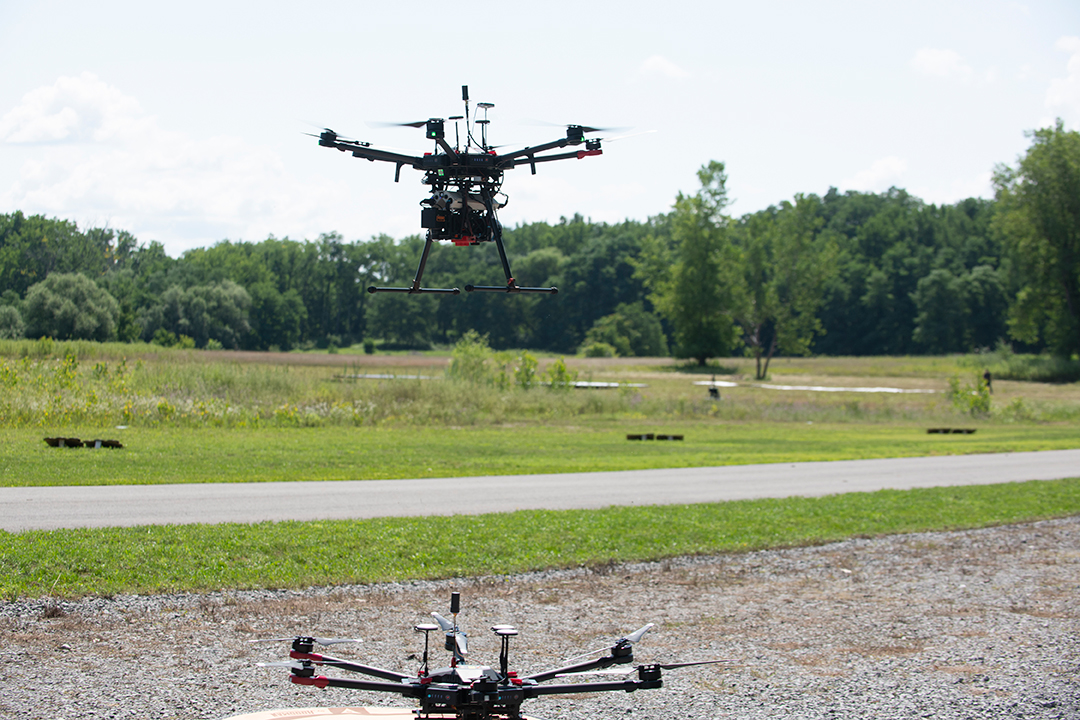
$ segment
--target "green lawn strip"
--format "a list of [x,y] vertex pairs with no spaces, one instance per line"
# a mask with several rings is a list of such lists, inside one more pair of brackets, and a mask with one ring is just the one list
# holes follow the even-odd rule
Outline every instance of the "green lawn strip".
[[[1080,447],[1080,434],[1070,425],[982,425],[974,435],[928,435],[922,425],[592,421],[574,427],[533,425],[468,428],[400,428],[184,429],[70,430],[66,431],[0,430],[0,486],[83,485],[381,479],[602,471],[1044,450]],[[45,434],[119,438],[126,446],[121,450],[63,449],[49,447],[42,441]],[[684,441],[627,441],[627,432],[683,433]]]
[[676,506],[626,507],[573,511],[522,511],[506,514],[337,521],[143,527],[0,533],[0,597],[70,596],[222,589],[296,587],[513,573],[542,568],[578,566],[821,543],[850,537],[976,527],[1080,514],[1080,479],[1005,484],[846,494],[817,498],[770,499]]

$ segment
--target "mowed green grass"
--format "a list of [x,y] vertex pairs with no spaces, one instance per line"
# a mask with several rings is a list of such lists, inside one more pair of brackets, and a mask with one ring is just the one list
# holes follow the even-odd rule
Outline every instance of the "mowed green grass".
[[1080,479],[846,494],[817,498],[788,498],[677,506],[617,507],[586,511],[527,511],[490,515],[340,521],[170,526],[0,533],[0,597],[106,595],[124,592],[145,593],[243,588],[277,588],[513,573],[542,568],[558,568],[821,543],[850,537],[986,526],[1080,513]]
[[[528,425],[457,428],[439,427],[330,427],[251,429],[159,428],[39,430],[29,429],[0,430],[0,486],[32,486],[386,479],[600,471],[1045,450],[1080,447],[1080,433],[1074,425],[981,425],[973,435],[928,435],[924,424],[750,423],[585,420],[579,425]],[[48,447],[42,440],[47,435],[119,438],[126,446],[121,450],[63,449]],[[683,434],[684,441],[628,441],[625,434],[645,432]]]

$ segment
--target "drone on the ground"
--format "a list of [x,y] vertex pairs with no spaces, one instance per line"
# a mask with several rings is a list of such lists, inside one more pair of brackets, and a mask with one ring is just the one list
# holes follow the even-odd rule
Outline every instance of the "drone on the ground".
[[[502,228],[496,213],[507,204],[508,198],[501,190],[504,170],[527,164],[534,175],[538,163],[574,158],[579,159],[602,154],[600,138],[585,138],[586,134],[601,132],[602,128],[568,124],[565,137],[543,144],[500,154],[487,138],[488,112],[494,105],[483,101],[476,106],[484,111],[484,118],[470,118],[468,86],[461,86],[466,115],[397,124],[425,129],[426,138],[435,142],[434,152],[413,156],[373,147],[371,143],[344,139],[327,127],[318,137],[319,145],[351,153],[354,157],[396,164],[395,182],[399,181],[402,167],[408,166],[425,172],[422,183],[430,187],[430,196],[421,201],[421,227],[427,230],[426,240],[412,284],[408,287],[369,287],[368,292],[425,293],[459,294],[459,288],[421,288],[421,278],[434,241],[451,241],[458,246],[477,245],[484,242],[495,242],[507,282],[501,286],[465,285],[465,292],[558,293],[557,287],[524,287],[518,285],[512,274],[502,239]],[[446,120],[454,122],[455,144],[451,146],[446,137]],[[583,145],[584,149],[561,152],[551,152],[565,147]],[[465,129],[462,139],[458,122],[463,120]],[[475,134],[475,126],[479,126],[479,140]]]
[[[277,638],[278,641],[291,641],[290,661],[259,664],[265,667],[288,667],[291,683],[325,689],[329,687],[389,693],[418,701],[420,708],[413,710],[386,708],[308,708],[294,711],[297,717],[328,717],[334,715],[375,715],[447,720],[521,720],[520,708],[524,701],[541,696],[662,688],[662,671],[690,666],[731,662],[725,659],[665,664],[647,664],[612,670],[612,666],[633,664],[633,647],[654,625],[650,623],[617,640],[607,650],[597,650],[577,658],[605,653],[600,657],[541,672],[521,675],[509,668],[509,644],[519,631],[508,625],[496,625],[491,628],[500,641],[498,668],[470,663],[467,634],[459,627],[460,594],[454,591],[451,596],[451,619],[432,612],[435,622],[415,625],[415,631],[424,633],[424,648],[416,674],[407,674],[360,664],[313,652],[315,644],[330,645],[355,640],[310,637]],[[445,634],[444,648],[451,653],[449,666],[432,669],[429,664],[429,634],[440,630]],[[350,679],[315,675],[318,666],[368,675],[379,680]],[[623,680],[544,683],[557,678],[579,678],[592,674],[614,674],[627,676]],[[290,711],[279,710],[236,717],[231,720],[254,720],[264,718],[291,718]]]

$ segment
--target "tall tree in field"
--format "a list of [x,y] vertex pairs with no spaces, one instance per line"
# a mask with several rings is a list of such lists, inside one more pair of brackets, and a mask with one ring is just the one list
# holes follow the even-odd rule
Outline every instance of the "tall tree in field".
[[1010,248],[1018,278],[1019,289],[1010,312],[1009,331],[1014,338],[1031,343],[1043,338],[1059,353],[1067,355],[1080,351],[1080,133],[1065,130],[1060,118],[1054,127],[1031,132],[1032,144],[1015,168],[1000,166],[996,169],[994,181],[1001,210],[995,224],[1003,233]]
[[797,195],[794,204],[785,201],[779,208],[771,208],[746,219],[740,234],[742,283],[745,290],[744,302],[738,305],[738,320],[747,349],[756,359],[756,379],[766,378],[771,359],[778,352],[793,355],[808,355],[814,337],[823,331],[818,312],[823,302],[825,287],[834,272],[837,244],[831,232],[822,230],[823,221],[817,213],[820,202],[817,197]]
[[673,211],[669,217],[671,238],[670,255],[657,242],[644,249],[645,257],[639,266],[653,292],[650,298],[659,311],[670,321],[674,331],[676,357],[695,358],[703,366],[709,358],[729,355],[735,347],[736,335],[733,314],[739,300],[736,252],[728,240],[727,229],[730,219],[722,214],[728,203],[724,163],[711,161],[697,172],[702,187],[694,196],[678,195]]

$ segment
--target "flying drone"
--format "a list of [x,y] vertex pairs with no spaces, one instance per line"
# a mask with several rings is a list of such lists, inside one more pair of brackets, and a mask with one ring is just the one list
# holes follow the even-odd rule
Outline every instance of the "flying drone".
[[[501,154],[487,141],[488,111],[495,106],[487,102],[478,103],[477,108],[483,111],[484,118],[470,118],[468,86],[462,86],[462,96],[465,106],[465,115],[395,124],[425,129],[426,138],[435,142],[435,150],[416,157],[373,147],[371,143],[345,139],[327,128],[318,137],[320,146],[351,153],[353,157],[392,163],[396,166],[395,182],[399,181],[402,167],[408,166],[424,172],[423,184],[430,187],[430,196],[421,201],[421,227],[427,231],[426,240],[412,284],[408,287],[368,287],[369,293],[434,293],[459,294],[459,288],[421,288],[421,280],[432,245],[437,241],[452,241],[457,247],[495,242],[506,278],[504,286],[465,285],[465,292],[558,293],[557,287],[524,287],[517,284],[512,274],[502,239],[502,228],[496,213],[509,202],[501,190],[504,170],[527,164],[535,175],[538,163],[575,158],[581,159],[602,154],[600,138],[585,138],[586,134],[601,132],[601,128],[568,124],[565,137],[546,143]],[[454,146],[446,139],[446,122],[454,122]],[[568,146],[585,148],[562,152],[553,152]],[[459,134],[462,119],[465,127],[464,138]],[[479,125],[479,140],[474,132]]]
[[[520,709],[524,701],[546,695],[562,695],[616,691],[631,692],[662,687],[662,671],[691,666],[731,662],[726,660],[634,665],[633,648],[654,625],[650,623],[617,640],[608,648],[587,653],[572,660],[604,653],[599,657],[541,672],[523,675],[510,669],[509,646],[518,631],[510,625],[494,625],[491,629],[501,643],[497,668],[471,663],[467,636],[457,622],[461,595],[453,591],[450,604],[451,620],[433,611],[434,622],[415,625],[415,631],[424,633],[424,647],[418,670],[413,674],[396,672],[340,659],[315,652],[315,645],[330,645],[357,640],[305,636],[256,642],[291,641],[290,661],[259,664],[264,667],[284,667],[289,669],[289,680],[294,684],[319,688],[340,688],[388,693],[417,701],[418,708],[362,707],[311,708],[270,711],[237,716],[229,720],[283,720],[357,715],[378,716],[387,720],[523,720]],[[450,665],[432,669],[429,660],[430,634],[437,631],[444,633],[444,649],[450,653]],[[370,676],[376,680],[331,677],[315,674],[318,666]],[[626,676],[622,680],[569,682],[564,679],[579,678],[593,674],[614,674]],[[548,683],[558,678],[565,680]]]

